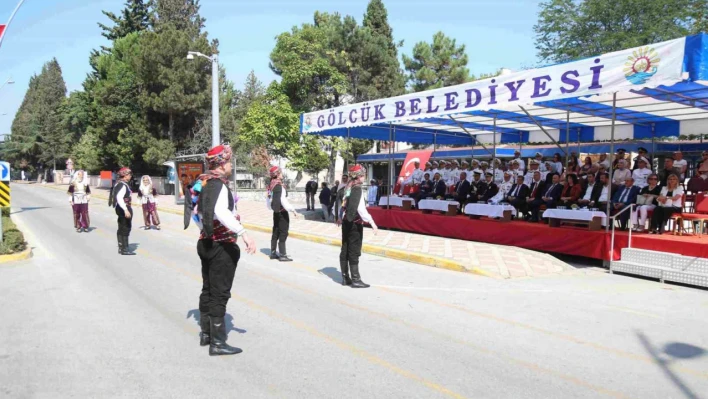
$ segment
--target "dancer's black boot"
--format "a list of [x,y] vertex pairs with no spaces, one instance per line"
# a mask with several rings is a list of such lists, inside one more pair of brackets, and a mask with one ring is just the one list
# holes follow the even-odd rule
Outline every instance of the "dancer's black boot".
[[230,355],[237,354],[242,352],[242,349],[226,344],[226,329],[224,319],[223,317],[214,317],[210,316],[210,331],[211,335],[210,338],[209,356]]

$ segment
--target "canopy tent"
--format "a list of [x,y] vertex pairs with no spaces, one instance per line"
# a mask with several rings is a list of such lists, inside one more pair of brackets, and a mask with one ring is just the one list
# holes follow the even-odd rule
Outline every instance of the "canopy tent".
[[481,143],[556,142],[560,143],[582,141],[611,140],[614,125],[614,139],[644,139],[708,133],[708,34],[700,34],[679,39],[533,70],[524,71],[450,87],[308,113],[301,116],[301,133],[425,144],[452,145],[472,145]]
[[[614,153],[614,142],[618,139],[650,139],[708,133],[708,34],[704,33],[677,39],[542,68],[517,72],[465,84],[301,114],[301,133],[422,144],[481,146],[490,154],[497,155],[496,143],[552,142],[567,156],[570,142],[610,140],[610,162]],[[394,154],[389,153],[389,173]]]

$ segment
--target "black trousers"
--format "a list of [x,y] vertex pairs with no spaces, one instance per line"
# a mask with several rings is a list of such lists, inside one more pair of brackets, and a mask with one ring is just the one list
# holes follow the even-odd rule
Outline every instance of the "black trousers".
[[132,208],[128,205],[127,208],[131,215],[131,218],[126,218],[123,210],[120,206],[116,206],[115,211],[118,217],[117,221],[118,225],[117,236],[129,236],[132,228],[132,218],[134,215]]
[[289,228],[289,214],[286,212],[273,212],[273,226],[271,244],[271,251],[275,251],[277,246],[281,256],[282,255],[286,255],[286,246],[285,244],[288,236]]
[[315,204],[315,193],[306,193],[306,197],[307,207],[314,210]]
[[350,266],[354,265],[358,265],[362,247],[363,239],[363,225],[350,222],[345,219],[342,224],[342,245],[340,255],[340,262],[343,266],[346,264]]
[[208,315],[214,317],[224,317],[227,303],[231,296],[231,290],[238,262],[240,258],[240,249],[236,243],[226,243],[214,242],[210,240],[199,240],[197,246],[197,251],[201,260],[203,284],[199,300],[199,310],[202,315]]
[[673,214],[681,211],[678,207],[669,207],[657,206],[653,211],[653,212],[650,224],[650,230],[658,230],[659,232],[663,232],[666,223]]

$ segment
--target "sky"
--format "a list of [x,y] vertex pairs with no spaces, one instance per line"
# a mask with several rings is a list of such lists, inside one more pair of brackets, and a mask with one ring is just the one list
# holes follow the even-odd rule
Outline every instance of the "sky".
[[[82,89],[82,83],[90,69],[88,62],[90,51],[108,43],[97,24],[110,22],[101,10],[117,13],[124,7],[124,0],[25,0],[5,34],[0,50],[0,86],[10,77],[16,82],[0,89],[0,135],[9,134],[12,121],[23,99],[31,76],[40,72],[44,63],[56,57],[62,69],[68,92]],[[537,65],[533,26],[536,22],[540,0],[384,0],[395,41],[405,41],[400,53],[411,54],[415,42],[430,41],[438,30],[466,45],[471,74],[491,73],[500,68],[517,69]],[[241,88],[251,69],[265,85],[277,78],[268,67],[269,57],[277,35],[305,22],[311,22],[315,11],[338,12],[343,15],[352,15],[360,24],[369,0],[201,0],[201,11],[209,37],[219,39],[220,62],[237,88]],[[1,0],[0,5],[0,21],[6,23],[19,0]]]

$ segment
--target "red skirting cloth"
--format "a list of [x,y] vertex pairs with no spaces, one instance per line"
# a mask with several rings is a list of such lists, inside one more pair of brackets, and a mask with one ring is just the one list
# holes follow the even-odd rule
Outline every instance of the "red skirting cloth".
[[[394,209],[388,210],[378,207],[367,208],[379,227],[427,235],[479,242],[519,247],[538,251],[586,257],[596,259],[609,260],[611,249],[611,229],[607,234],[604,229],[597,231],[590,231],[585,227],[574,227],[566,226],[553,228],[544,223],[532,223],[520,221],[514,221],[506,223],[485,218],[473,220],[464,215],[456,216],[447,216],[436,214],[424,214],[420,211],[405,211]],[[708,258],[708,247],[703,240],[695,236],[675,236],[666,233],[662,235],[632,234],[632,248],[654,250],[691,256]],[[621,249],[628,246],[628,232],[615,231],[614,260],[619,260]]]
[[80,228],[87,229],[89,226],[88,207],[88,203],[84,204],[73,204],[72,206],[74,217],[74,226],[76,229]]

